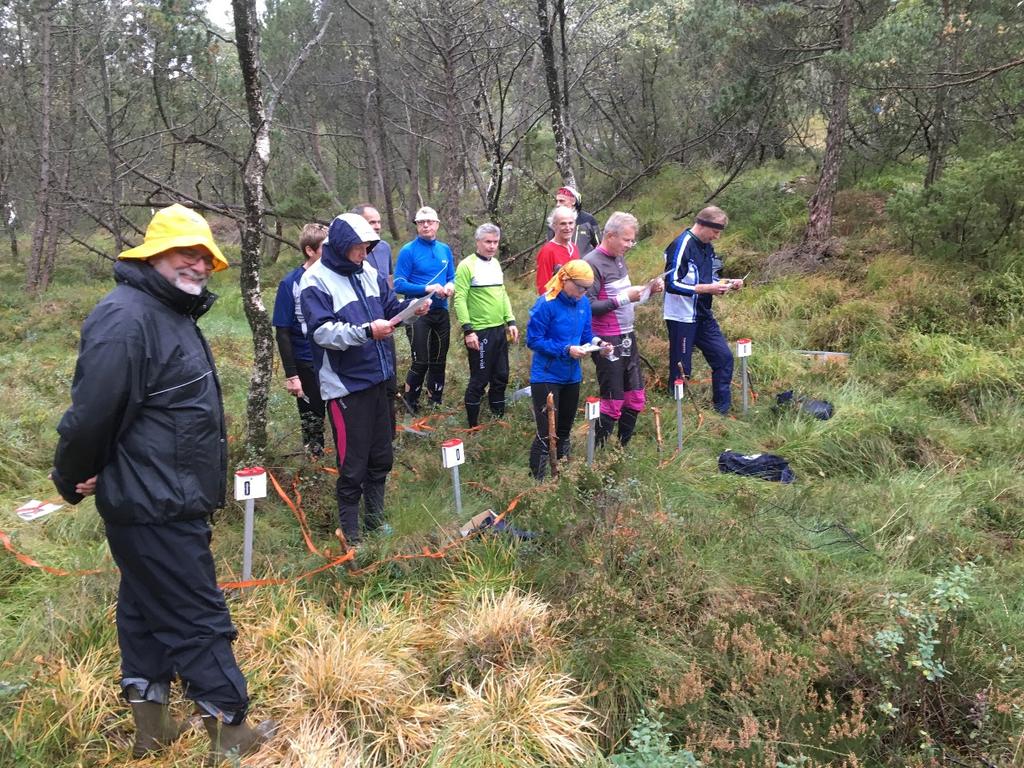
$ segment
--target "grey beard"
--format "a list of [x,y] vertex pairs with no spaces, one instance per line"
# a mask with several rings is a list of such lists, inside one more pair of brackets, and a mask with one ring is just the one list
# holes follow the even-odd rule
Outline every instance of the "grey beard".
[[191,280],[187,279],[181,274],[177,274],[174,281],[175,287],[191,295],[197,295],[201,294],[207,282],[208,278],[198,283]]

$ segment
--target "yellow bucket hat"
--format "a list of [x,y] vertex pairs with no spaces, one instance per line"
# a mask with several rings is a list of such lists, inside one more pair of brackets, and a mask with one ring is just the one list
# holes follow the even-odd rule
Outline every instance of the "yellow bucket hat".
[[213,257],[213,271],[220,271],[229,267],[229,263],[215,243],[208,223],[200,214],[180,204],[174,204],[156,212],[149,224],[142,244],[122,252],[119,259],[146,259],[172,249],[200,246],[206,249]]

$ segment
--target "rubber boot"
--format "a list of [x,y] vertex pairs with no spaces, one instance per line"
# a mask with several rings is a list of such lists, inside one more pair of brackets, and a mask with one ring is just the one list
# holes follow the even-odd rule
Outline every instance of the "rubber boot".
[[384,482],[374,483],[366,482],[363,489],[364,519],[364,527],[367,533],[377,530],[387,523],[384,512],[385,488]]
[[606,439],[614,430],[617,420],[603,413],[601,413],[599,418],[595,435],[595,439],[597,447],[603,447]]
[[244,722],[234,726],[224,724],[216,717],[204,714],[202,720],[211,741],[211,747],[205,762],[206,768],[213,768],[230,759],[236,765],[241,758],[255,752],[275,735],[278,725],[274,720],[266,719],[253,728]]
[[473,428],[479,425],[479,416],[481,408],[480,403],[472,404],[466,402],[465,407],[467,418],[468,427]]
[[182,723],[172,718],[168,704],[145,700],[133,685],[125,689],[125,694],[131,706],[136,730],[132,754],[132,758],[141,758],[146,755],[161,751],[182,735],[187,728],[187,723]]
[[623,409],[619,422],[618,433],[620,443],[624,448],[633,436],[636,426],[639,412],[631,409]]
[[529,460],[530,471],[533,478],[538,482],[542,482],[545,478],[548,455],[548,450],[545,442],[536,437],[531,445]]
[[560,461],[567,458],[571,455],[570,442],[568,438],[559,438],[557,442],[557,459]]

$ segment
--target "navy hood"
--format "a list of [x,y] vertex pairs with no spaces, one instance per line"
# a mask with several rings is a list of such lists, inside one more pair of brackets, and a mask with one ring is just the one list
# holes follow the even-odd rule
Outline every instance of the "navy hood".
[[366,220],[358,214],[345,213],[336,217],[329,227],[328,236],[323,245],[321,260],[325,266],[337,273],[347,275],[362,271],[362,265],[356,265],[347,258],[347,253],[352,246],[362,243],[368,244],[368,253],[381,240]]

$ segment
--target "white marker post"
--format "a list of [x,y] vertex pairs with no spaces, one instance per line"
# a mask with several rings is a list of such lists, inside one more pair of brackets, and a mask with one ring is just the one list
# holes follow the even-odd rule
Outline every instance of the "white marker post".
[[251,579],[252,573],[252,559],[254,524],[254,506],[256,498],[265,498],[267,494],[267,474],[263,468],[258,466],[242,469],[235,473],[235,500],[245,500],[243,565],[242,578],[246,581]]
[[749,339],[737,339],[737,355],[741,360],[742,391],[743,403],[743,415],[747,415],[749,404],[749,383],[747,365],[747,358],[751,356],[752,352],[752,341]]
[[674,381],[673,388],[673,395],[676,402],[677,447],[678,451],[682,452],[683,444],[683,417],[682,406],[685,393],[685,383],[682,378],[678,378]]
[[587,443],[587,462],[588,466],[592,465],[594,458],[596,439],[596,429],[597,421],[600,416],[600,399],[597,397],[588,397],[585,402],[585,414],[589,424]]
[[453,439],[441,443],[443,467],[451,469],[454,489],[457,518],[461,519],[462,513],[461,490],[459,472],[459,466],[465,462],[464,446],[461,440]]

